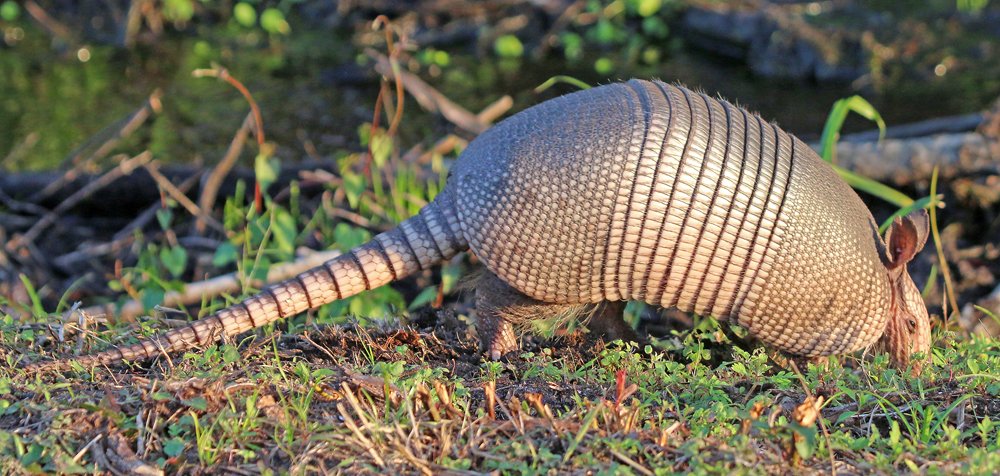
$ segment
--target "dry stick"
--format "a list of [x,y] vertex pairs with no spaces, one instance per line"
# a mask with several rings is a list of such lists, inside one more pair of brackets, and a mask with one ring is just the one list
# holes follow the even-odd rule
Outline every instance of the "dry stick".
[[[157,88],[142,106],[131,115],[104,129],[75,150],[64,160],[63,164],[74,164],[59,179],[52,182],[41,190],[31,195],[28,200],[35,203],[42,201],[61,189],[67,184],[77,179],[88,165],[108,155],[121,140],[129,136],[144,123],[154,113],[159,113],[161,106],[160,99],[162,92]],[[85,159],[81,160],[83,150],[98,136],[111,136]]]
[[37,132],[31,132],[25,136],[23,140],[17,144],[2,158],[0,158],[0,166],[6,163],[21,159],[25,155],[38,143],[40,136]]
[[[449,99],[415,75],[406,71],[400,70],[399,77],[403,84],[406,91],[425,109],[432,112],[439,112],[447,119],[458,127],[475,134],[480,134],[489,127],[481,121],[472,113]],[[365,48],[365,54],[376,60],[375,68],[381,74],[390,78],[395,77],[388,57],[370,48]]]
[[402,119],[404,97],[404,85],[398,73],[400,70],[399,64],[397,59],[399,54],[400,49],[396,48],[393,41],[393,26],[390,20],[384,15],[380,15],[373,21],[373,28],[378,29],[383,23],[385,26],[385,32],[387,47],[391,69],[394,74],[397,99],[397,108],[395,114],[388,130],[388,136],[394,136],[398,126]]
[[[88,165],[107,156],[121,140],[128,137],[143,124],[154,113],[159,113],[162,108],[161,99],[162,91],[156,88],[142,106],[130,115],[109,126],[85,142],[75,150],[63,161],[63,165],[72,164],[71,168],[66,171],[60,179],[54,181],[30,197],[29,201],[37,203],[47,198],[70,182],[76,179]],[[109,137],[89,156],[82,160],[82,151],[98,138],[98,137]]]
[[[342,403],[338,403],[337,407],[341,414],[345,419],[345,423],[348,423],[352,430],[362,443],[366,446],[373,458],[379,466],[384,467],[385,463],[377,453],[369,439],[364,436],[356,426],[354,426],[353,422]],[[357,416],[364,424],[367,429],[371,423],[366,416],[354,392],[346,382],[341,382],[341,392],[349,403]]]
[[[154,203],[137,217],[112,236],[114,240],[122,239],[128,236],[132,236],[135,230],[143,228],[155,216],[156,211],[163,208],[162,198]],[[200,175],[196,173],[192,173],[189,177],[183,180],[176,188],[186,195],[198,182]]]
[[[160,173],[156,164],[153,163],[144,165],[144,167],[160,188],[189,212],[192,216],[200,216],[202,213],[198,206],[191,200],[166,177]],[[225,229],[223,225],[213,218],[206,215],[206,222],[214,228],[225,234]]]
[[951,177],[981,174],[986,175],[1000,173],[1000,165],[991,149],[992,139],[976,132],[940,134],[932,136],[895,139],[886,139],[880,142],[839,142],[837,148],[840,165],[861,175],[885,183],[903,185],[923,181],[930,175],[935,167],[939,167],[942,177]]
[[0,203],[4,204],[10,211],[39,215],[43,215],[49,211],[41,206],[32,203],[19,201],[8,195],[0,186]]
[[[449,134],[438,140],[430,150],[423,152],[420,151],[420,145],[415,146],[406,152],[403,156],[403,161],[425,161],[433,154],[444,154],[454,149],[456,145],[464,140],[453,134]],[[507,113],[513,105],[513,100],[511,96],[505,95],[489,105],[476,115],[477,119],[486,124],[491,124],[496,121],[499,117]],[[418,158],[416,154],[420,154]]]
[[51,34],[70,44],[73,35],[70,29],[51,17],[33,0],[26,0],[23,5],[25,9],[33,19],[37,22]]
[[89,450],[103,437],[103,434],[98,434],[93,438],[81,449],[80,449],[72,459],[73,463],[78,463],[86,453]]
[[546,57],[551,47],[555,45],[557,41],[559,33],[565,31],[566,27],[575,19],[587,3],[582,0],[577,0],[566,8],[543,36],[538,48],[534,51],[533,56],[536,60],[540,60]]
[[243,149],[253,121],[254,114],[250,112],[234,136],[223,158],[210,173],[205,180],[199,200],[199,205],[201,212],[197,217],[195,225],[196,233],[204,234],[206,221],[211,218],[210,214],[215,202],[220,188],[225,178],[235,165]]
[[[373,22],[372,27],[376,30],[385,24],[384,31],[389,64],[392,71],[397,93],[397,106],[393,114],[393,118],[387,131],[387,135],[391,138],[396,135],[397,128],[402,118],[405,97],[403,84],[398,73],[400,69],[398,62],[399,49],[395,47],[393,40],[393,26],[390,20],[384,15],[379,15]],[[363,171],[364,176],[371,182],[372,178],[371,165],[374,157],[373,148],[375,134],[380,122],[381,111],[384,106],[388,113],[392,108],[392,102],[386,96],[386,80],[384,76],[380,83],[379,92],[377,96],[370,128],[367,155],[364,162]],[[394,174],[387,174],[390,190],[395,190]],[[401,36],[401,41],[405,40]]]
[[[235,272],[205,280],[187,284],[180,290],[166,293],[160,306],[167,307],[175,307],[200,302],[205,298],[209,298],[228,293],[238,293],[242,291],[242,283],[239,272]],[[311,268],[315,267],[340,255],[340,251],[332,250],[311,253],[293,262],[274,266],[269,269],[266,279],[266,283],[255,281],[251,283],[253,287],[260,288],[267,284],[290,278]],[[131,320],[141,315],[144,309],[143,304],[137,300],[130,300],[123,304],[117,314],[121,320]],[[115,315],[116,311],[113,304],[88,307],[81,311],[92,315]]]
[[508,95],[504,95],[484,108],[481,112],[476,115],[477,119],[486,124],[491,124],[497,119],[508,112],[513,105],[513,101],[512,97]]
[[152,155],[148,150],[138,155],[123,161],[116,167],[103,175],[95,181],[89,183],[61,203],[50,212],[45,215],[23,235],[16,237],[7,245],[7,249],[11,251],[33,241],[46,229],[55,222],[61,214],[70,209],[81,201],[119,178],[132,173],[135,169],[144,165],[152,160]]
[[136,36],[139,32],[142,25],[143,10],[149,7],[148,0],[131,1],[123,23],[121,27],[121,31],[119,40],[122,46],[129,50],[134,45]]

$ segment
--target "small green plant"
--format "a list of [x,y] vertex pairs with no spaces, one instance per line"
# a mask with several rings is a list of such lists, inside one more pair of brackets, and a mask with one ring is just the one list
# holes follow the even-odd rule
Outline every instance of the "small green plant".
[[291,29],[281,9],[277,8],[266,8],[260,11],[259,15],[256,7],[250,2],[237,2],[233,7],[233,20],[244,28],[254,28],[258,23],[258,18],[260,27],[267,33],[273,35],[288,35]]
[[681,6],[679,1],[671,0],[615,0],[608,2],[589,0],[584,7],[584,13],[575,17],[569,27],[559,33],[558,38],[565,58],[571,62],[593,57],[593,69],[600,74],[610,74],[618,66],[640,63],[655,64],[661,60],[670,35],[669,23]]
[[515,58],[520,58],[524,52],[524,46],[517,36],[509,34],[507,35],[502,35],[495,40],[494,47],[496,54],[502,58],[506,58],[510,59]]
[[18,19],[20,15],[20,7],[16,1],[9,0],[0,3],[0,17],[3,21],[12,22]]
[[960,11],[970,13],[977,14],[986,8],[989,4],[990,0],[956,0],[956,8]]

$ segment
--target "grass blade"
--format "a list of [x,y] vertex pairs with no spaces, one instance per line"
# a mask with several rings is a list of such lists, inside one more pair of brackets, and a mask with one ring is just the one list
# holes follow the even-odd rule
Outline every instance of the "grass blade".
[[880,198],[901,208],[908,207],[914,204],[914,200],[903,193],[893,188],[872,179],[862,176],[833,164],[834,171],[853,188],[867,193],[876,197]]
[[840,131],[847,116],[850,112],[854,112],[876,123],[879,128],[879,141],[884,137],[886,124],[876,109],[866,100],[862,96],[855,95],[836,101],[832,108],[823,130],[820,143],[821,157],[828,162],[836,164],[836,144],[839,139]]
[[572,85],[582,90],[590,89],[592,87],[585,82],[574,77],[566,75],[557,75],[551,77],[534,89],[534,93],[537,94],[543,92],[558,83],[564,83]]
[[[932,235],[937,253],[941,271],[945,282],[945,289],[948,300],[948,304],[952,306],[951,312],[959,312],[953,284],[952,283],[949,267],[945,257],[936,219],[936,207],[929,207],[929,215]],[[939,167],[935,166],[932,173],[930,189],[930,196],[936,196]],[[943,311],[944,329],[948,328],[949,317],[951,313]]]

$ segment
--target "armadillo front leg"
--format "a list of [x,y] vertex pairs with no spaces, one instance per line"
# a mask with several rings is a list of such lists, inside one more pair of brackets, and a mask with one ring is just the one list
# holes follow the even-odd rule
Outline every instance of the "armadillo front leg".
[[616,340],[629,341],[640,341],[638,334],[625,322],[623,317],[626,304],[625,301],[606,301],[591,306],[596,306],[590,318],[586,324],[591,336],[595,338],[602,338],[607,342]]

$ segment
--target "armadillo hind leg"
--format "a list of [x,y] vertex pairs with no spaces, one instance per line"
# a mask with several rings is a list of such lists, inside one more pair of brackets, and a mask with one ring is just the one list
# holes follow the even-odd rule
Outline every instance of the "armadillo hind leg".
[[476,285],[477,330],[480,336],[483,352],[488,359],[496,360],[519,349],[515,328],[525,329],[531,322],[544,319],[556,319],[561,318],[574,319],[586,309],[584,304],[555,304],[542,301],[529,297],[506,283],[489,270],[481,275]]
[[488,359],[499,360],[502,356],[518,349],[517,337],[514,331],[514,325],[531,318],[527,315],[534,309],[545,304],[527,296],[508,285],[491,272],[487,271],[479,277],[476,287],[477,330],[480,337],[482,351]]
[[523,327],[530,322],[545,319],[564,321],[579,319],[585,320],[593,335],[603,338],[607,341],[618,339],[627,340],[637,340],[635,332],[622,320],[625,302],[604,302],[596,304],[560,304],[544,302],[530,297],[512,287],[488,270],[479,278],[476,288],[477,328],[481,340],[483,353],[489,358],[495,360],[519,348],[515,328]]

